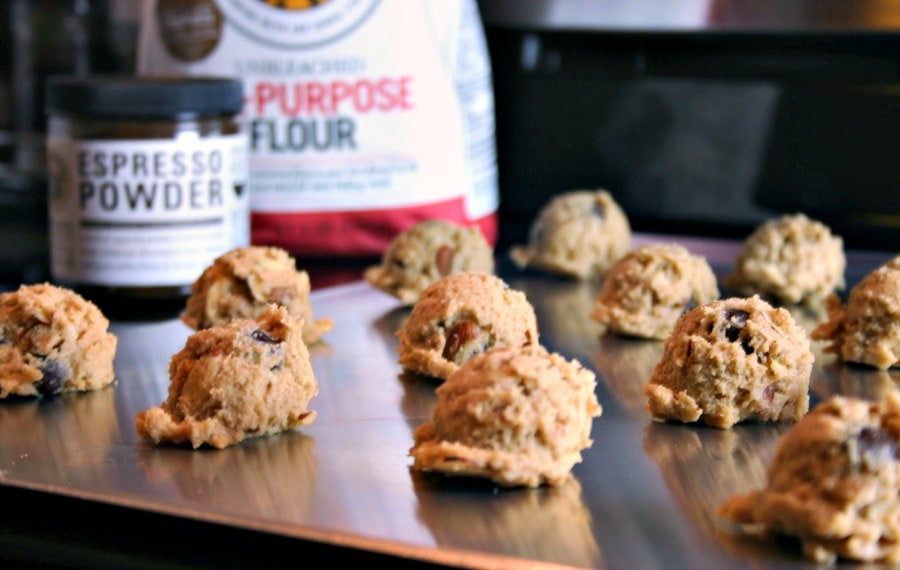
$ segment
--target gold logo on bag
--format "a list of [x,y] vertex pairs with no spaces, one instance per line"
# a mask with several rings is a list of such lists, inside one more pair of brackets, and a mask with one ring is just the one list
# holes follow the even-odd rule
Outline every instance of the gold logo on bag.
[[329,1],[327,0],[259,0],[266,4],[275,7],[288,10],[302,10],[311,9],[326,3]]
[[215,48],[221,39],[223,26],[223,17],[214,0],[159,0],[156,5],[155,15],[161,39],[167,51],[174,57],[183,61],[198,61],[208,56]]

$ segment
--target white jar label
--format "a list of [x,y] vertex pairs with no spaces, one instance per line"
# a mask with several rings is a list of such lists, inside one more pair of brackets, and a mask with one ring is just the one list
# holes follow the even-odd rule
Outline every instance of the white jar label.
[[200,138],[194,133],[185,133],[175,139],[155,140],[75,140],[52,136],[48,138],[50,253],[53,279],[92,285],[142,287],[186,285],[192,283],[215,258],[231,249],[249,244],[249,208],[247,143],[244,134]]

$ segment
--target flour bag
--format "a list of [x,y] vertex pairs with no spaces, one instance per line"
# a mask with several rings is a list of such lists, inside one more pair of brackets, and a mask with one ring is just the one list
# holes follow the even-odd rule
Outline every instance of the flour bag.
[[329,0],[325,1],[255,0],[145,0],[142,8],[136,72],[143,75],[206,75],[238,77],[243,80],[245,96],[242,120],[248,132],[251,241],[257,245],[279,245],[298,257],[379,256],[394,236],[418,221],[436,217],[469,226],[477,225],[491,244],[496,245],[498,200],[494,105],[490,64],[482,23],[475,0]]

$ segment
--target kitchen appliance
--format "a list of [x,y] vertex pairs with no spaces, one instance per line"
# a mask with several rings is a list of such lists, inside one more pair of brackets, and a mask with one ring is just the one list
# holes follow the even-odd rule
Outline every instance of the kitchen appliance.
[[896,250],[900,240],[900,67],[900,4],[890,2],[685,0],[680,2],[593,0],[487,0],[480,2],[494,72],[502,228],[501,245],[524,241],[529,222],[549,195],[578,187],[609,189],[628,214],[636,230],[737,238],[747,235],[755,225],[779,213],[802,211],[824,222],[845,239],[846,247]]

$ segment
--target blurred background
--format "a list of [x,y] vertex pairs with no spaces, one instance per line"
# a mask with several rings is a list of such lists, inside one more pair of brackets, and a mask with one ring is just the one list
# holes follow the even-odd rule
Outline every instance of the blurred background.
[[138,0],[0,0],[0,282],[33,282],[49,278],[49,261],[46,188],[44,89],[46,77],[56,74],[81,74],[111,72],[133,73],[140,4]]
[[847,247],[897,250],[900,240],[900,3],[891,1],[632,0],[484,0],[481,4],[492,60],[495,85],[501,212],[509,238],[519,239],[545,194],[569,188],[604,186],[614,193],[638,231],[744,238],[755,225],[775,213],[801,211],[824,222],[844,238]]
[[[493,69],[500,204],[500,249],[525,240],[531,219],[552,195],[575,188],[608,188],[624,208],[636,231],[743,239],[757,224],[776,213],[802,211],[828,224],[850,249],[898,250],[900,233],[900,1],[828,0],[479,0]],[[0,260],[0,277],[32,282],[43,277],[47,266],[43,91],[45,77],[58,73],[134,72],[140,9],[139,0],[0,0]]]

